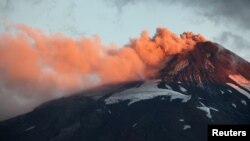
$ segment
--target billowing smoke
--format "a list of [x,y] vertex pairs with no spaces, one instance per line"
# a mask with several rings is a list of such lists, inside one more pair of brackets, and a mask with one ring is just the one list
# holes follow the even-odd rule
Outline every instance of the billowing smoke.
[[85,37],[76,39],[68,37],[60,33],[48,35],[40,30],[23,25],[14,25],[15,31],[0,33],[0,119],[5,119],[30,110],[41,103],[48,100],[68,95],[74,92],[93,87],[98,85],[128,81],[149,79],[155,77],[158,71],[164,64],[166,57],[192,49],[196,43],[206,40],[202,36],[194,34],[190,32],[184,33],[180,37],[163,28],[158,28],[154,37],[150,37],[146,31],[142,33],[140,38],[135,39],[131,39],[130,43],[123,47],[117,47],[113,45],[106,46],[102,44],[98,37],[89,38]]

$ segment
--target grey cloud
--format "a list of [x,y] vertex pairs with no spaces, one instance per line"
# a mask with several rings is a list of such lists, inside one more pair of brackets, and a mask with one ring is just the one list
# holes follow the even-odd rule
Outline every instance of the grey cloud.
[[10,0],[4,0],[0,1],[0,12],[3,14],[7,14],[12,8],[12,1]]
[[250,7],[250,1],[248,0],[196,0],[197,5],[205,17],[218,23],[225,24],[223,25],[233,23],[237,25],[235,26],[240,26],[246,29],[249,29],[250,27],[250,10],[249,5]]
[[228,48],[234,52],[235,52],[241,56],[242,57],[249,61],[250,61],[250,51],[249,53],[250,42],[242,37],[243,36],[240,36],[228,31],[223,32],[220,36],[219,36],[215,38],[214,39],[214,40]]
[[116,7],[117,8],[119,13],[121,13],[124,7],[130,4],[137,4],[135,3],[142,1],[140,0],[106,0],[107,3],[111,5]]
[[152,3],[156,4],[167,5],[171,4],[180,5],[184,7],[194,11],[197,17],[204,17],[211,21],[212,21],[216,24],[227,27],[229,29],[228,27],[234,27],[233,31],[234,30],[240,30],[240,32],[246,34],[238,35],[232,32],[226,31],[219,35],[218,37],[214,38],[215,41],[221,44],[235,52],[250,62],[250,54],[249,50],[250,46],[250,41],[246,39],[249,38],[250,26],[250,0],[183,0],[179,1],[171,0],[106,0],[113,4],[118,10],[118,11],[122,12],[124,7],[131,4],[135,4],[144,2],[146,4],[152,4]]
[[231,25],[236,27],[240,25],[243,29],[248,30],[250,29],[250,1],[248,0],[184,0],[180,1],[168,0],[147,0],[141,1],[143,0],[107,0],[117,7],[119,11],[122,11],[123,7],[130,4],[135,4],[140,2],[144,2],[164,4],[179,4],[185,7],[191,8],[197,13],[197,17],[199,15],[203,16],[216,23],[219,23],[227,26],[231,26]]

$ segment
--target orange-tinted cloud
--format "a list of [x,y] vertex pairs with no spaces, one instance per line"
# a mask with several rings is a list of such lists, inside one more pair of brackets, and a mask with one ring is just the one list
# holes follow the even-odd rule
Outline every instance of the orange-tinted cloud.
[[[20,99],[24,97],[28,98],[32,97],[33,99],[46,97],[46,100],[51,98],[63,96],[72,92],[102,84],[113,83],[136,80],[143,80],[154,76],[163,64],[167,56],[176,54],[193,48],[196,43],[205,40],[202,36],[193,34],[189,32],[184,34],[180,37],[163,28],[158,28],[154,37],[149,37],[146,31],[142,33],[141,37],[136,39],[132,39],[129,44],[122,48],[111,46],[107,46],[103,45],[98,37],[89,38],[85,37],[77,39],[69,37],[59,33],[55,34],[47,35],[43,31],[23,25],[17,25],[13,27],[19,31],[11,32],[7,32],[0,34],[0,78],[1,98],[7,99],[12,98],[14,94]],[[0,107],[6,107],[6,109],[0,109],[0,112],[8,109],[7,103],[3,103]],[[17,98],[15,103],[19,106]],[[24,103],[30,101],[27,99]]]

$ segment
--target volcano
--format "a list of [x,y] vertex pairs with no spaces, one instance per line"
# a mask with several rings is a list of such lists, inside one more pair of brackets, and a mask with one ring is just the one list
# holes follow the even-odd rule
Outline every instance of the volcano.
[[206,41],[197,43],[193,49],[166,58],[165,67],[159,71],[157,77],[151,80],[127,82],[118,84],[106,85],[78,93],[72,96],[59,99],[47,102],[36,108],[32,112],[4,121],[0,123],[0,141],[67,141],[129,141],[175,141],[181,140],[192,141],[200,141],[207,140],[207,129],[208,124],[250,124],[250,63],[246,61],[232,52],[215,43]]

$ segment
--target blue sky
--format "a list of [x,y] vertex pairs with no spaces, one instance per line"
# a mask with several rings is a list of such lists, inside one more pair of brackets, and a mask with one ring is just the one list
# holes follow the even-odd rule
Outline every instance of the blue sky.
[[[214,0],[208,0],[211,2],[203,2],[196,0],[191,1],[185,0],[182,2],[174,2],[170,0],[143,0],[102,0],[104,1],[96,0],[20,0],[16,1],[12,0],[1,0],[0,5],[0,18],[1,22],[0,27],[0,31],[4,32],[4,26],[10,24],[23,23],[34,27],[43,29],[46,33],[57,32],[61,32],[69,36],[77,37],[99,35],[104,44],[108,44],[113,43],[121,46],[129,42],[130,38],[138,37],[143,30],[148,30],[153,36],[157,27],[166,27],[176,34],[180,34],[186,31],[190,31],[204,35],[208,39],[220,43],[225,47],[235,52],[249,61],[250,57],[249,49],[250,45],[250,31],[247,25],[249,21],[247,16],[243,10],[247,12],[250,10],[243,9],[249,6],[249,3],[244,0],[239,0],[237,4],[230,1],[220,0],[222,1],[216,3]],[[240,8],[244,12],[239,12]]]

